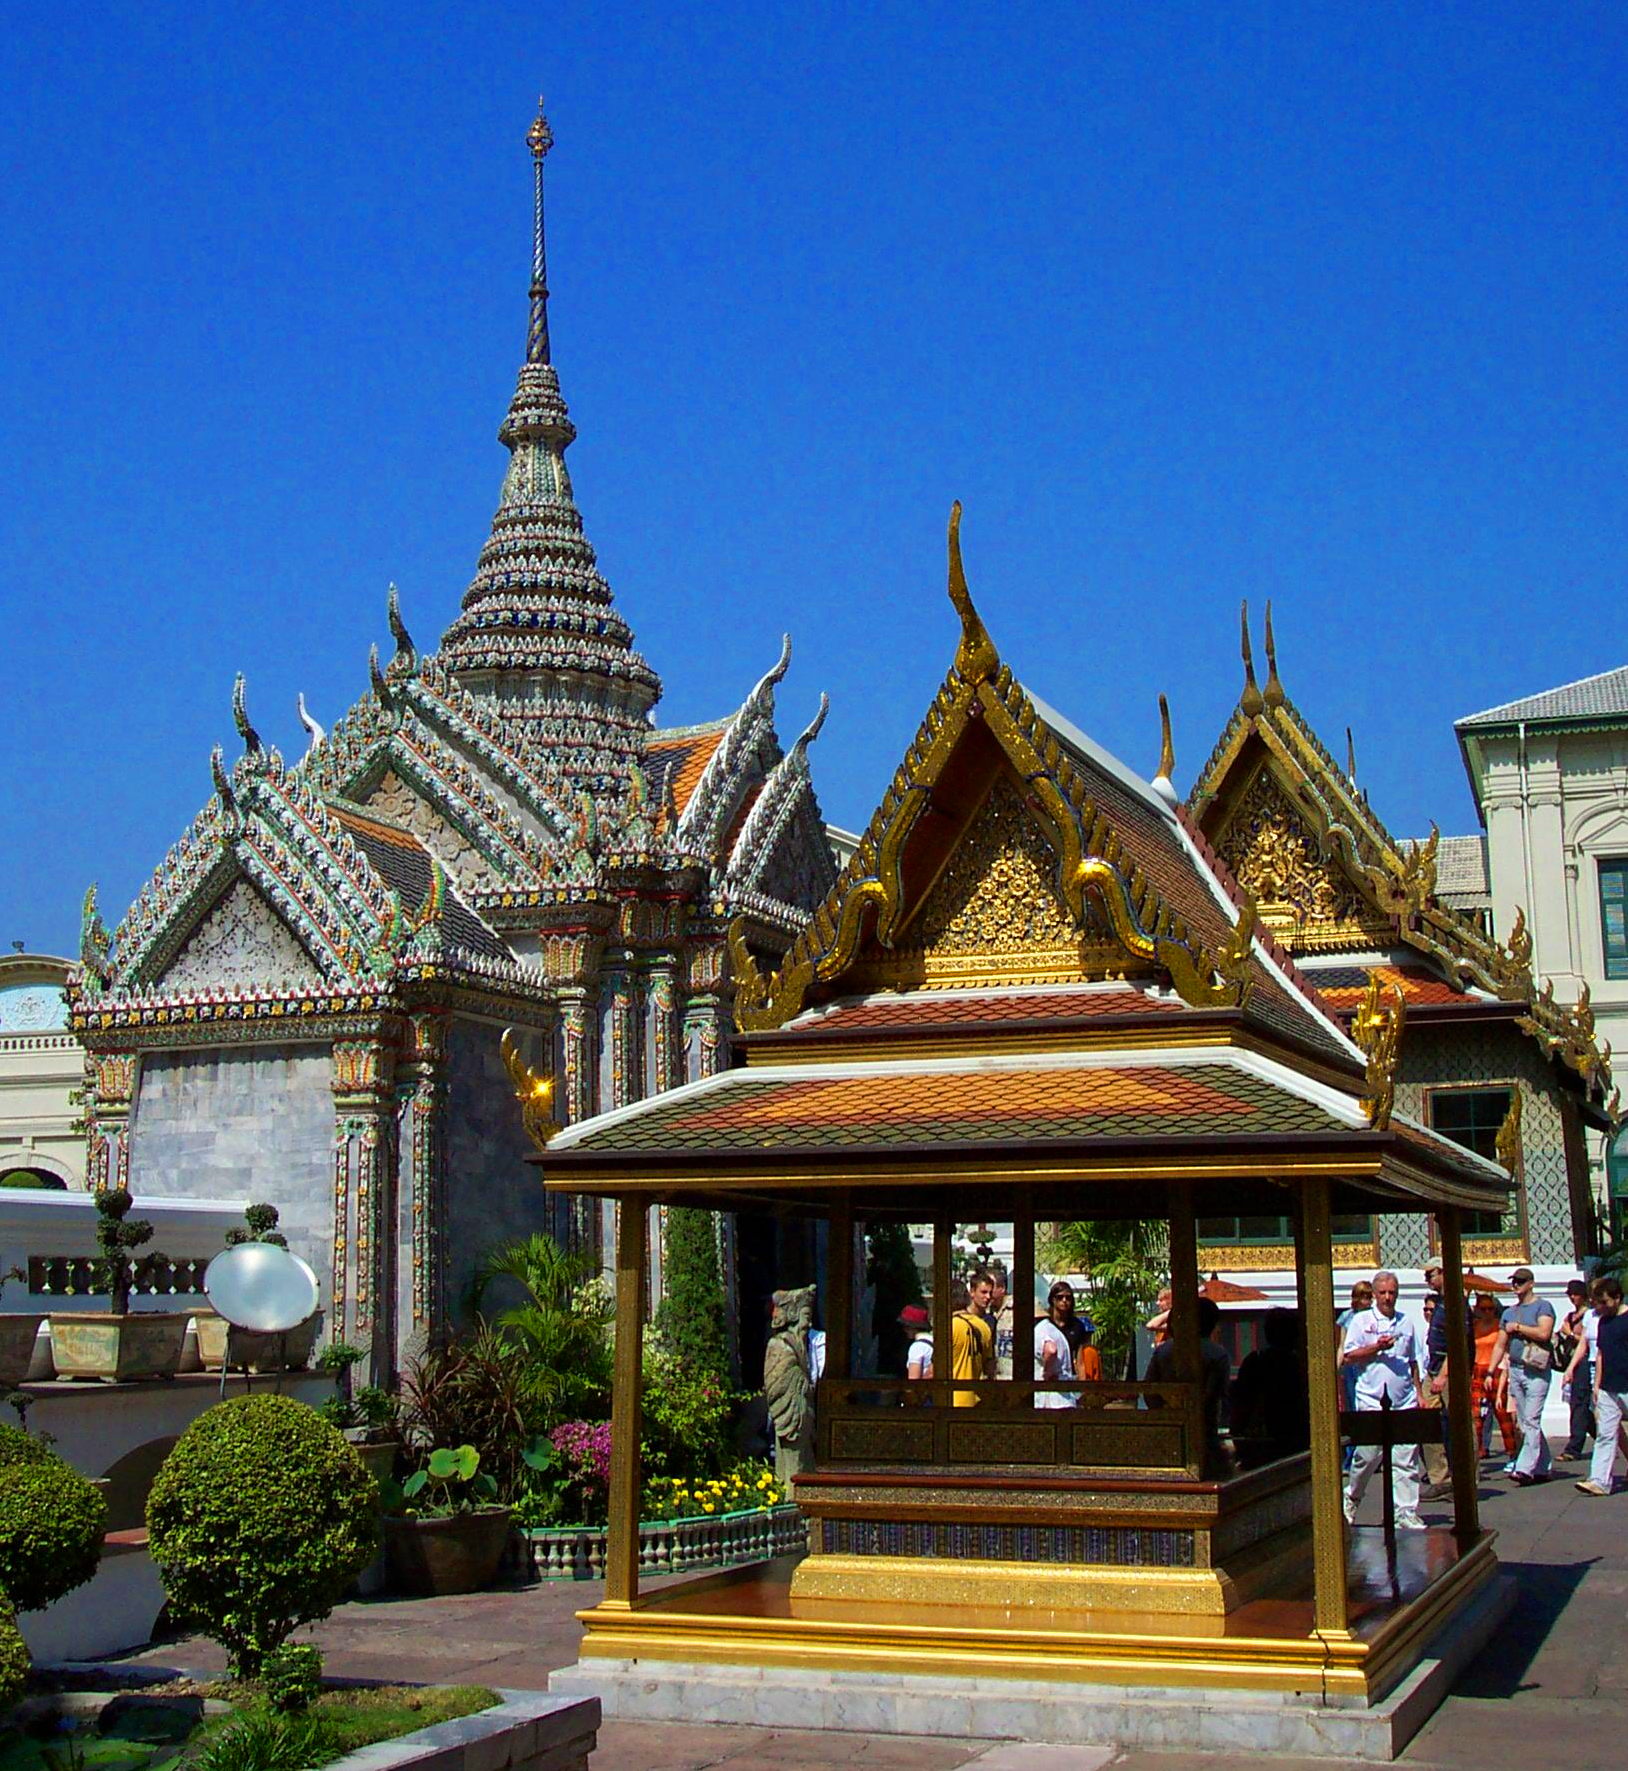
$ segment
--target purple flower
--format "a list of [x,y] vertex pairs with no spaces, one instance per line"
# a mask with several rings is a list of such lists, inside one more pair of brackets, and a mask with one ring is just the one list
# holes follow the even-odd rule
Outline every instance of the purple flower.
[[552,1443],[571,1469],[571,1478],[588,1488],[604,1488],[608,1486],[611,1460],[611,1437],[609,1424],[576,1421],[564,1423],[554,1429],[551,1435]]

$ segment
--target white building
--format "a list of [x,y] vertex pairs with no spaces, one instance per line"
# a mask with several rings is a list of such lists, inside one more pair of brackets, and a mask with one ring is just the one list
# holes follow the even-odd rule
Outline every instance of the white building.
[[[1459,719],[1455,726],[1484,829],[1482,838],[1452,839],[1456,887],[1489,906],[1494,933],[1508,940],[1519,916],[1532,940],[1532,971],[1553,983],[1557,1002],[1585,1001],[1592,1008],[1600,1041],[1628,1055],[1628,665]],[[1602,1136],[1591,1138],[1597,1191],[1620,1223],[1628,1193],[1628,1134],[1618,1132],[1610,1153]],[[1477,849],[1482,859],[1482,875],[1472,878]]]
[[0,1184],[84,1187],[84,1133],[76,1128],[80,1110],[74,1097],[84,1081],[84,1050],[77,1036],[68,1030],[64,987],[71,964],[62,958],[18,952],[0,957]]

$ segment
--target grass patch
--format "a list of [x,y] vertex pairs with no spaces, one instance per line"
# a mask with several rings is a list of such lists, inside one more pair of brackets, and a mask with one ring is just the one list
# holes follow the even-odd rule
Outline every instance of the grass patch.
[[[0,1731],[0,1771],[314,1771],[356,1749],[492,1707],[502,1700],[484,1687],[359,1686],[325,1690],[301,1716],[277,1716],[259,1695],[225,1681],[163,1691],[125,1691],[97,1709],[65,1715],[37,1703],[26,1705],[15,1724]],[[235,1706],[229,1713],[204,1713],[205,1698],[224,1699]]]

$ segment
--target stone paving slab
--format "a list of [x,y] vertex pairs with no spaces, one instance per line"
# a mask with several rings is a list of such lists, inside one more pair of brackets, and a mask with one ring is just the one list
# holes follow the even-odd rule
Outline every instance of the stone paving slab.
[[[1561,1465],[1555,1482],[1519,1491],[1484,1470],[1483,1522],[1498,1533],[1499,1559],[1520,1584],[1520,1601],[1494,1644],[1475,1663],[1398,1761],[1422,1771],[1483,1771],[1492,1764],[1565,1764],[1569,1771],[1617,1771],[1628,1736],[1628,1493],[1592,1500],[1571,1486],[1587,1466]],[[704,1771],[708,1766],[775,1767],[777,1771],[963,1771],[1100,1771],[1328,1771],[1328,1761],[1051,1746],[707,1725],[611,1721],[604,1725],[591,1771]],[[333,1674],[543,1689],[551,1671],[576,1661],[579,1632],[574,1613],[598,1600],[598,1583],[540,1583],[433,1601],[373,1600],[347,1604],[314,1632]],[[156,1663],[218,1668],[223,1660],[211,1644],[186,1638],[132,1657]],[[1426,1517],[1446,1519],[1443,1510],[1426,1506]]]

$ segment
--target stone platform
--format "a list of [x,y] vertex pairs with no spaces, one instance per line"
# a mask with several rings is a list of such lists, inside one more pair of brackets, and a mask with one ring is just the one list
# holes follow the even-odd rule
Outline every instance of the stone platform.
[[1515,1583],[1503,1577],[1489,1583],[1431,1639],[1414,1669],[1378,1703],[1314,1698],[1305,1693],[1088,1682],[940,1676],[909,1672],[869,1672],[595,1658],[551,1674],[551,1693],[599,1698],[606,1717],[627,1721],[675,1721],[973,1740],[1010,1740],[1066,1746],[1095,1743],[1152,1750],[1249,1751],[1343,1762],[1394,1760],[1444,1698],[1456,1677],[1490,1640],[1514,1604]]

